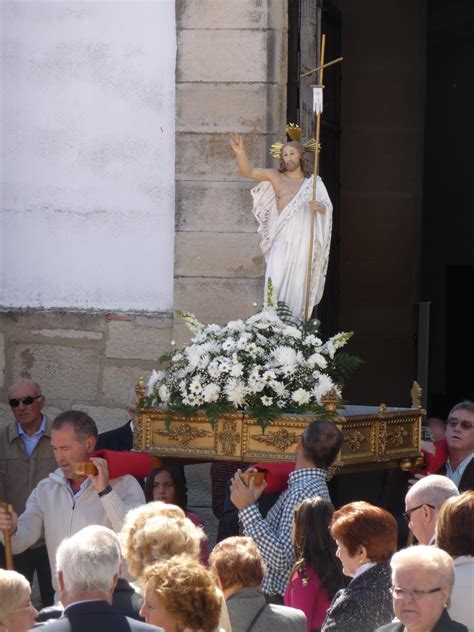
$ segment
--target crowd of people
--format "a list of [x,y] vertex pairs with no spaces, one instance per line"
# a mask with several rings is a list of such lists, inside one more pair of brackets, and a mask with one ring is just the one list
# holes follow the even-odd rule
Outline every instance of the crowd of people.
[[[354,632],[474,632],[474,402],[463,402],[452,408],[442,436],[424,448],[432,455],[447,454],[436,473],[414,474],[405,495],[405,518],[416,544],[409,541],[400,546],[398,534],[401,517],[361,499],[334,509],[326,482],[327,473],[342,447],[342,432],[329,420],[319,420],[308,424],[296,446],[294,462],[260,482],[238,469],[228,484],[228,502],[235,513],[235,534],[229,533],[210,552],[201,517],[189,510],[184,467],[167,465],[147,470],[146,481],[133,470],[118,475],[102,452],[99,456],[95,448],[131,449],[132,425],[99,436],[95,422],[85,412],[74,410],[61,413],[51,422],[42,414],[45,398],[38,383],[21,378],[8,389],[13,421],[0,430],[0,499],[8,502],[0,511],[1,540],[12,549],[15,570],[0,570],[0,631],[23,632],[40,626],[52,632],[88,631],[243,632],[291,631]],[[42,608],[39,613],[31,603],[31,586],[35,572],[39,583]],[[77,464],[91,461],[95,471],[86,474]],[[261,508],[270,497],[273,504],[266,514]]]

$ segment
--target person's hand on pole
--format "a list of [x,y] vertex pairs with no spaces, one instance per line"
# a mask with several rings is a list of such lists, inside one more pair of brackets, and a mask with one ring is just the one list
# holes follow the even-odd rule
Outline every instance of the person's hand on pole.
[[260,485],[256,486],[253,478],[250,479],[249,486],[246,486],[240,476],[241,470],[239,469],[233,477],[230,490],[231,490],[231,500],[237,509],[241,510],[257,502],[267,485],[265,479]]
[[97,475],[89,474],[88,476],[95,488],[98,493],[103,492],[109,485],[109,478],[108,465],[106,460],[102,458],[97,457],[93,457],[89,460],[95,465],[97,469]]

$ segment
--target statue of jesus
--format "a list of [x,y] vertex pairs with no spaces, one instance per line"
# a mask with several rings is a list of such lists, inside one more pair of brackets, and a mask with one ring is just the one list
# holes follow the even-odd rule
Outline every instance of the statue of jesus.
[[305,151],[301,143],[294,141],[283,144],[279,169],[250,167],[242,137],[233,133],[230,140],[230,144],[236,156],[238,166],[243,176],[261,182],[251,190],[254,204],[253,211],[258,223],[258,231],[261,236],[261,248],[266,260],[265,288],[270,277],[279,301],[284,301],[296,317],[304,320],[306,300],[311,214],[315,212],[315,221],[309,289],[309,314],[322,298],[329,256],[332,221],[332,205],[323,182],[318,176],[315,201],[313,201],[313,176],[309,175],[304,155]]

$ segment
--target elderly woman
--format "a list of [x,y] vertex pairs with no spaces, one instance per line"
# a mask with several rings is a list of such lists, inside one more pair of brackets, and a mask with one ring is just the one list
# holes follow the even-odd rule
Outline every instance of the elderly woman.
[[454,560],[454,571],[455,579],[448,611],[451,618],[465,625],[470,629],[474,630],[474,607],[473,602],[474,580],[474,491],[467,491],[462,494],[448,499],[442,506],[438,515],[436,530],[436,542],[437,546],[447,552]]
[[467,632],[467,627],[450,619],[447,609],[454,580],[453,563],[451,557],[444,551],[428,545],[418,545],[403,550],[395,554],[391,560],[393,588],[392,588],[394,611],[398,621],[378,628],[376,632]]
[[[142,589],[146,581],[147,568],[159,561],[165,561],[175,556],[184,555],[194,560],[195,565],[199,565],[201,543],[205,537],[203,531],[186,518],[183,510],[177,506],[155,501],[128,511],[120,536],[123,555],[127,563],[128,570],[136,579],[138,588]],[[220,617],[220,624],[223,629],[230,631],[230,624],[224,598],[219,590],[221,608]]]
[[392,603],[390,589],[391,583],[389,561],[397,546],[397,524],[392,515],[386,511],[363,501],[347,504],[334,513],[330,532],[338,547],[336,554],[342,562],[344,574],[353,578],[345,589],[338,591],[332,601],[322,627],[322,632],[367,632],[390,621],[393,617]]
[[225,597],[232,627],[232,632],[270,632],[274,630],[280,632],[306,632],[306,616],[299,610],[279,605],[267,604],[260,587],[265,571],[262,559],[257,546],[250,537],[230,537],[218,543],[215,547],[210,557],[210,566]]
[[146,568],[157,561],[169,558],[176,555],[187,554],[197,560],[199,559],[201,542],[205,537],[202,531],[186,518],[183,510],[174,505],[157,502],[153,502],[138,507],[128,512],[120,534],[122,552],[127,563],[128,571],[136,579],[138,584],[142,584]]
[[178,556],[157,563],[148,568],[145,575],[146,583],[144,602],[140,613],[147,623],[161,627],[167,632],[215,632],[218,628],[219,619],[221,610],[221,594],[218,592],[211,573],[194,559],[187,556]]
[[31,592],[29,583],[24,576],[14,571],[0,569],[0,632],[25,632],[33,627],[35,618],[38,613],[32,604],[30,598]]

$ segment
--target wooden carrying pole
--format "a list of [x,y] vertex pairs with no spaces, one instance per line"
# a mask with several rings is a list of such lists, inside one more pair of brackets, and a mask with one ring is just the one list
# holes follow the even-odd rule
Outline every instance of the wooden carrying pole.
[[[310,317],[310,294],[311,278],[313,255],[314,228],[316,211],[311,211],[310,237],[308,257],[307,267],[306,284],[305,319],[307,322]],[[320,122],[321,114],[317,112],[315,123],[315,144],[314,167],[313,194],[313,201],[316,201],[316,190],[319,162]],[[320,69],[318,73],[319,78],[318,83],[321,87],[323,80],[323,72],[325,49],[325,34],[322,34],[321,45]]]
[[[6,570],[14,570],[14,566],[12,549],[10,529],[2,529],[4,545],[5,555]],[[7,512],[9,512],[9,506],[7,502],[0,502],[0,506]]]

